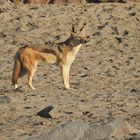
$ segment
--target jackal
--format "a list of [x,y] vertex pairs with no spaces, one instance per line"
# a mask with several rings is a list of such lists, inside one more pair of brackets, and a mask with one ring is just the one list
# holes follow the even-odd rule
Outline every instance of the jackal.
[[23,47],[18,50],[15,56],[15,63],[13,71],[12,79],[12,83],[17,89],[17,82],[19,78],[23,73],[28,75],[28,81],[27,83],[30,88],[35,89],[35,88],[32,84],[32,80],[36,70],[37,66],[37,64],[41,61],[43,61],[49,64],[56,64],[60,65],[63,81],[65,88],[68,89],[70,88],[69,81],[69,74],[71,65],[74,61],[77,54],[83,44],[87,42],[84,39],[76,37],[72,35],[67,39],[67,40],[61,43],[59,43],[55,46],[53,47],[34,45],[27,45]]

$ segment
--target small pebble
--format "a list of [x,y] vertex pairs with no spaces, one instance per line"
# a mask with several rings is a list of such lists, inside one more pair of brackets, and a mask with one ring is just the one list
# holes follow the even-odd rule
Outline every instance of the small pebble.
[[44,122],[39,123],[42,125],[46,125],[46,123]]

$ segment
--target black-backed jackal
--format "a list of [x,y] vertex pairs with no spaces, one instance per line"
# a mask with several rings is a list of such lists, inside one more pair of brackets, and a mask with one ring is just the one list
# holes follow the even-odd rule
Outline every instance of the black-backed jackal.
[[15,56],[15,63],[13,71],[12,82],[16,89],[18,87],[17,82],[19,78],[22,74],[23,72],[28,74],[28,86],[33,89],[35,89],[35,88],[32,84],[32,80],[37,67],[37,63],[38,65],[39,61],[43,61],[49,64],[55,64],[55,63],[60,65],[63,79],[63,82],[66,89],[68,89],[70,88],[69,81],[69,74],[71,65],[74,61],[76,56],[82,45],[83,44],[87,42],[85,40],[81,38],[75,37],[72,34],[65,42],[57,44],[55,47],[45,47],[33,45],[24,46],[18,50]]

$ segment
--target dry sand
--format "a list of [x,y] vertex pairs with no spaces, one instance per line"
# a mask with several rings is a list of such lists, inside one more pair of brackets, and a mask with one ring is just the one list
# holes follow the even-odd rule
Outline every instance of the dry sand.
[[[140,129],[140,3],[129,3],[121,4],[117,3],[89,4],[85,4],[76,6],[72,5],[66,6],[49,5],[45,6],[11,5],[5,3],[4,5],[0,5],[0,140],[20,140],[35,136],[48,132],[58,125],[62,125],[71,120],[78,120],[89,123],[116,117],[122,117],[130,123],[135,128]],[[40,63],[33,81],[34,85],[37,89],[36,91],[29,89],[26,84],[26,78],[19,80],[19,85],[23,85],[20,89],[15,91],[11,85],[11,78],[14,61],[14,57],[16,50],[26,44],[44,44],[48,41],[55,42],[59,42],[66,39],[69,35],[72,26],[74,26],[77,33],[84,24],[87,24],[83,32],[87,36],[90,42],[81,48],[76,60],[72,66],[70,76],[70,83],[73,90],[64,90],[62,82],[62,79],[59,68],[54,65],[47,65],[43,63]],[[54,106],[54,111],[52,111],[52,119],[43,118],[36,116],[37,112],[50,105]],[[59,40],[55,37],[60,36]]]

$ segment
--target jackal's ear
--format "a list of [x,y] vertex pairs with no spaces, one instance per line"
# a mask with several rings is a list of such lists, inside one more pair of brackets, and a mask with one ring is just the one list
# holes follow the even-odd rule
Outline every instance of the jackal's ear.
[[86,37],[83,31],[85,31],[83,30],[87,27],[87,23],[84,23],[86,24],[82,24],[84,25],[82,26],[76,31],[75,27],[73,25],[71,31],[72,31],[71,34],[76,37],[85,38],[86,38]]

